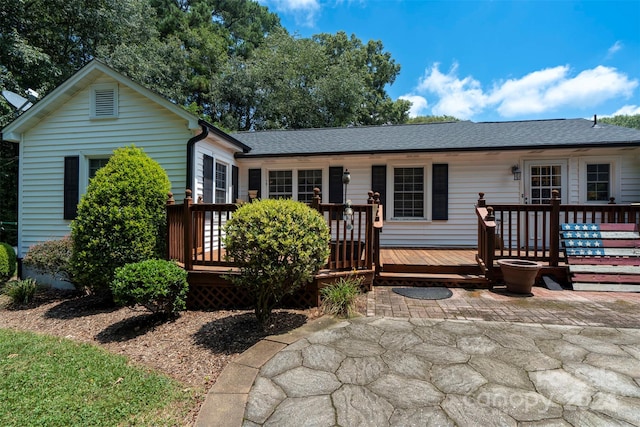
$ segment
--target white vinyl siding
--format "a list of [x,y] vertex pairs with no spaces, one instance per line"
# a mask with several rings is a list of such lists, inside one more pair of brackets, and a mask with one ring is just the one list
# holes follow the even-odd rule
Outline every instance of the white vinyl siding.
[[[89,158],[107,157],[117,148],[134,144],[159,163],[167,173],[172,183],[172,190],[177,201],[181,201],[184,197],[186,166],[186,142],[194,135],[188,129],[184,120],[153,102],[124,86],[119,87],[119,118],[115,120],[91,120],[88,113],[91,101],[91,85],[79,92],[60,108],[44,118],[37,125],[23,135],[23,140],[20,145],[20,167],[21,171],[20,194],[20,256],[24,256],[29,247],[44,240],[60,238],[69,234],[69,221],[63,220],[63,184],[65,156],[80,156],[80,194],[85,193],[89,175]],[[97,83],[114,83],[105,77]]]

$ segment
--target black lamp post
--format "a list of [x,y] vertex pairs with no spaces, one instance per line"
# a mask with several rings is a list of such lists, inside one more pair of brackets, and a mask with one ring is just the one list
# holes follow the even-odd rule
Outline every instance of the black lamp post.
[[347,230],[353,230],[353,210],[351,207],[351,201],[347,199],[347,187],[351,180],[351,175],[347,168],[344,172],[342,177],[342,181],[344,185],[344,201],[345,199],[344,206],[345,206],[343,214],[343,218],[345,221]]

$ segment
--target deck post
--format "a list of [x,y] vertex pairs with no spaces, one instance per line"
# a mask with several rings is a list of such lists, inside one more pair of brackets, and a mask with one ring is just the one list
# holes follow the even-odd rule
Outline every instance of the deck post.
[[549,265],[553,267],[557,267],[559,263],[559,249],[560,241],[559,243],[560,227],[560,199],[558,190],[552,190],[552,197],[550,201],[551,207],[549,228]]
[[190,189],[186,189],[186,196],[184,200],[183,211],[184,215],[183,219],[184,235],[184,266],[187,271],[191,270],[193,265],[193,245],[192,214],[191,210],[192,200],[192,192]]
[[[485,242],[486,246],[485,260],[486,271],[485,276],[492,284],[494,281],[494,274],[493,270],[495,254],[495,215],[493,207],[487,207],[487,214],[484,220],[493,224],[486,224],[486,240]],[[482,193],[481,200],[483,195]]]
[[321,200],[320,193],[320,189],[316,186],[313,190],[314,193],[311,204],[311,208],[320,211],[320,204]]
[[373,245],[372,249],[373,253],[373,261],[375,265],[375,275],[378,276],[383,269],[380,262],[380,233],[382,232],[383,222],[383,207],[380,203],[380,192],[369,192],[368,204],[370,200],[374,206],[375,212],[374,211],[373,232]]
[[479,192],[479,198],[477,202],[477,207],[486,207],[486,201],[484,198],[485,193],[483,192]]
[[[165,244],[165,259],[170,260],[171,252],[170,254],[171,236],[171,229],[170,218],[168,214],[166,216],[166,221]],[[167,196],[167,200],[166,204],[167,206],[174,205],[175,201],[172,192],[169,192]],[[169,209],[165,209],[165,213],[167,213]]]

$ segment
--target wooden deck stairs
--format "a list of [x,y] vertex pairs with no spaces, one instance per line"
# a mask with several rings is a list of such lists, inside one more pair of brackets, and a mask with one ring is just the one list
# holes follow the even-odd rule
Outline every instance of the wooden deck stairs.
[[438,286],[472,288],[491,288],[490,283],[483,275],[474,258],[476,251],[472,249],[428,249],[406,248],[381,248],[381,264],[374,282],[376,286]]
[[635,292],[640,291],[640,235],[636,224],[563,223],[561,227],[561,239],[569,271],[569,278],[574,290],[593,290]]

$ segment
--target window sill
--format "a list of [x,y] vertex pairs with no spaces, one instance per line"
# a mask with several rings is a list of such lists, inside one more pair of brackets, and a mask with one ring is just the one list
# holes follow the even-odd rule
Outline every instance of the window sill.
[[420,218],[398,217],[393,217],[387,220],[387,221],[391,222],[406,223],[420,223],[431,222],[431,220],[427,218],[422,217]]

